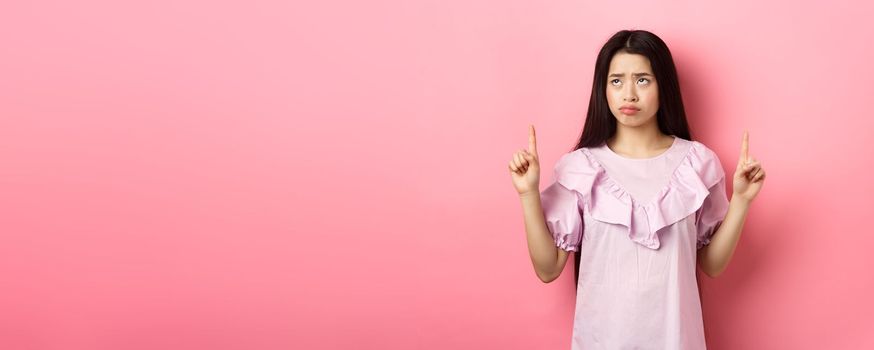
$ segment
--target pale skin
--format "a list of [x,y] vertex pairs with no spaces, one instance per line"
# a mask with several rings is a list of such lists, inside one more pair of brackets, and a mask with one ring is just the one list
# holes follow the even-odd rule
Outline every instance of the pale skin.
[[[611,61],[608,77],[607,92],[608,105],[617,121],[616,135],[607,140],[607,146],[616,153],[629,158],[649,158],[662,153],[671,145],[673,138],[660,132],[656,122],[656,112],[658,108],[658,89],[648,59],[642,55],[617,53]],[[521,149],[514,153],[509,168],[513,184],[519,195],[522,205],[529,252],[536,274],[541,281],[548,283],[559,277],[568,259],[569,252],[557,247],[547,226],[543,213],[539,189],[540,170],[534,125],[529,125],[528,149]],[[732,258],[743,228],[750,205],[762,188],[766,173],[760,161],[749,155],[749,133],[744,132],[741,142],[741,150],[733,178],[733,190],[728,211],[720,226],[713,235],[710,243],[697,252],[697,263],[708,277],[714,278],[723,273]],[[624,105],[631,105],[639,110],[635,113],[626,113],[619,109]]]

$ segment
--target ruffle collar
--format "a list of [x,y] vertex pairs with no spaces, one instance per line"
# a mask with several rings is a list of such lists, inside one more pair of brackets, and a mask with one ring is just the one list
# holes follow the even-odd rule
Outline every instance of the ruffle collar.
[[666,186],[659,191],[648,203],[639,203],[631,197],[629,193],[610,177],[589,148],[581,148],[563,155],[555,166],[555,180],[563,186],[580,193],[583,201],[583,208],[594,220],[625,226],[629,239],[651,249],[658,249],[660,245],[658,231],[696,212],[703,204],[709,193],[709,189],[725,176],[718,158],[714,152],[699,142],[686,140],[677,137],[675,141],[684,143],[677,151],[685,153],[680,163],[672,173]]

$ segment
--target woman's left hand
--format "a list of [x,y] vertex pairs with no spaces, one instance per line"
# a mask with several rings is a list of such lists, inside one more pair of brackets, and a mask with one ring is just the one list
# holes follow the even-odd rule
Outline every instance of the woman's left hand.
[[733,195],[738,196],[746,201],[750,202],[754,199],[761,189],[765,178],[765,171],[762,167],[761,162],[749,156],[749,135],[745,130],[743,138],[740,157],[734,176],[733,183]]

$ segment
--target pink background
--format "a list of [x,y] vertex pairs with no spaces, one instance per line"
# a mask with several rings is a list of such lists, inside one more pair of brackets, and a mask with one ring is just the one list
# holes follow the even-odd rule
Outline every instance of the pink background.
[[834,0],[818,6],[793,2],[734,1],[704,6],[698,2],[512,1],[315,1],[290,4],[280,1],[85,1],[73,2],[9,1],[0,7],[0,349],[568,349],[570,342],[574,299],[572,261],[558,281],[545,285],[535,277],[528,254],[520,207],[506,167],[512,153],[527,145],[527,124],[537,126],[542,163],[541,189],[551,182],[554,161],[573,146],[582,128],[597,50],[617,29],[652,30],[669,44],[677,65],[694,137],[716,151],[727,170],[734,171],[744,128],[750,131],[750,154],[761,160],[770,177],[753,206],[732,263],[722,277],[701,280],[709,348],[716,349],[815,349],[874,348],[874,316],[871,227],[874,114],[870,107],[874,91],[871,5]]

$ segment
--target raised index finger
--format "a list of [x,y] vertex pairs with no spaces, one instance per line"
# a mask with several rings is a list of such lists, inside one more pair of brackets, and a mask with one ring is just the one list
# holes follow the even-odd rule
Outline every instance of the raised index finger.
[[535,154],[536,154],[536,141],[535,130],[533,125],[529,125],[529,147],[528,149],[530,153]]
[[748,153],[749,155],[749,136],[748,131],[745,131],[743,137],[741,152],[741,156],[744,162],[747,162],[749,158]]

